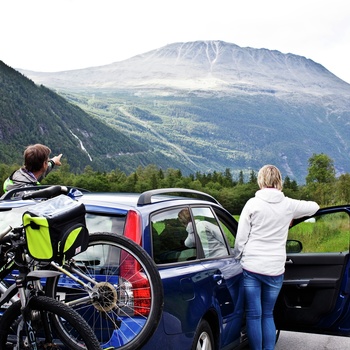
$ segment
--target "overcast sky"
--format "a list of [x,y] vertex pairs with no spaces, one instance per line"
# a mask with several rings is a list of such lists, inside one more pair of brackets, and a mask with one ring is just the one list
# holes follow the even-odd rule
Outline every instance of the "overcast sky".
[[31,0],[0,0],[0,60],[12,67],[37,71],[61,71],[109,64],[176,42],[183,42],[201,40],[221,40],[244,47],[262,48],[300,55],[321,64],[340,78],[350,83],[350,0],[210,0]]

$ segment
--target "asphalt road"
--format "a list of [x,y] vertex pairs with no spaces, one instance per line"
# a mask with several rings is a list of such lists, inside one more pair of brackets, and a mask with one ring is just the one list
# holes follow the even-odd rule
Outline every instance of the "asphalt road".
[[336,350],[341,350],[350,349],[350,338],[315,334],[311,334],[291,332],[281,331],[280,336],[276,345],[275,350]]

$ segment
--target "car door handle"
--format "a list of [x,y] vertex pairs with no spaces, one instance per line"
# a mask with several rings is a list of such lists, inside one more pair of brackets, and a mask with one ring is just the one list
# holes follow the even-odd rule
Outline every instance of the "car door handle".
[[290,259],[290,258],[286,260],[285,264],[293,264],[294,263],[292,259]]
[[222,283],[223,279],[223,275],[221,274],[214,274],[213,277],[214,281],[219,285]]

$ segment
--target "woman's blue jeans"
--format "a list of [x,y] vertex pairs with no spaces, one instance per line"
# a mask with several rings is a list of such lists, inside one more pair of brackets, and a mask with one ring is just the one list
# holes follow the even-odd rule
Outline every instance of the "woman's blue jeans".
[[247,329],[247,333],[249,342],[250,350],[274,350],[276,339],[276,329],[273,316],[273,310],[279,293],[282,286],[284,275],[274,276],[268,276],[250,272],[246,270],[243,271],[244,281],[244,287],[245,305]]

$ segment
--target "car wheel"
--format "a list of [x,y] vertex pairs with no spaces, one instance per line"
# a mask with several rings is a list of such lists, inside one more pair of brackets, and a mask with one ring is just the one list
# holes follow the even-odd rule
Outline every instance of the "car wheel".
[[196,331],[191,349],[192,350],[213,350],[214,348],[214,339],[212,331],[208,322],[204,320],[202,320],[199,326]]

